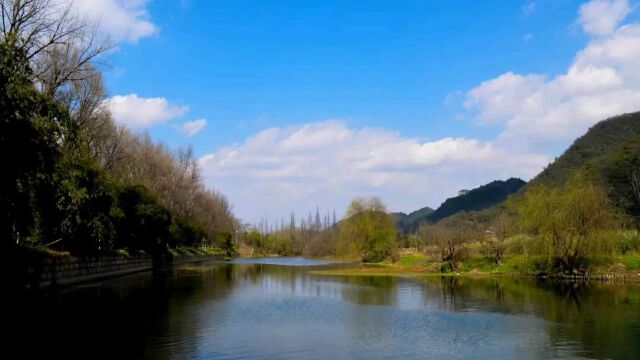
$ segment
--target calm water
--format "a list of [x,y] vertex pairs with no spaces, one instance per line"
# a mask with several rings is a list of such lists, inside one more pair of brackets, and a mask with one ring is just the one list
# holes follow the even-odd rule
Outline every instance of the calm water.
[[279,258],[254,261],[237,260],[232,263],[211,263],[182,266],[170,272],[157,274],[145,273],[67,289],[58,293],[24,298],[7,313],[19,315],[19,323],[12,325],[13,345],[30,344],[21,349],[23,356],[45,351],[50,356],[94,358],[179,358],[226,359],[257,358],[280,359],[400,358],[405,359],[442,358],[595,358],[640,359],[640,288],[632,286],[594,284],[582,285],[525,279],[493,278],[478,279],[445,277],[415,278],[371,277],[330,277],[309,274],[307,270],[346,266],[299,258]]

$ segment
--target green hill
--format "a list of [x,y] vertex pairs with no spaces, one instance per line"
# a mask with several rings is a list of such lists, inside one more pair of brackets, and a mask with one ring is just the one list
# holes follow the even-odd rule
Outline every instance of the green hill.
[[458,213],[476,211],[486,209],[504,201],[509,195],[515,193],[526,184],[522,179],[512,178],[505,181],[498,180],[469,191],[462,195],[448,199],[436,210],[426,207],[408,214],[400,213],[392,213],[396,220],[396,224],[399,231],[404,233],[413,232],[418,228],[421,223],[426,222],[434,223],[444,218]]
[[553,186],[561,185],[573,171],[582,170],[593,180],[600,182],[607,186],[610,191],[610,195],[614,202],[631,214],[637,217],[640,213],[640,207],[639,202],[633,191],[631,183],[631,177],[634,172],[640,173],[640,112],[618,116],[602,121],[590,128],[586,134],[579,138],[559,157],[530,182],[529,186],[541,183]]
[[416,230],[421,222],[425,221],[426,217],[434,211],[434,210],[428,207],[425,207],[407,214],[400,212],[390,214],[395,218],[396,224],[398,231],[403,233],[412,232]]
[[517,178],[511,178],[505,181],[497,180],[469,191],[465,194],[450,198],[440,205],[440,207],[426,217],[426,220],[430,222],[436,222],[446,217],[462,212],[476,211],[489,208],[504,201],[510,195],[520,190],[527,182]]
[[522,180],[513,178],[506,181],[496,181],[472,190],[465,194],[448,199],[436,210],[425,208],[409,214],[395,213],[398,230],[402,232],[414,232],[422,222],[437,222],[445,218],[455,215],[481,222],[488,222],[499,212],[498,208],[509,195],[524,191],[529,187],[540,183],[555,186],[562,185],[573,171],[584,171],[593,180],[604,184],[610,191],[610,195],[614,202],[637,219],[640,219],[640,200],[633,190],[631,178],[635,171],[640,182],[640,112],[613,117],[598,123],[589,129],[586,134],[577,139],[564,153],[550,164],[537,176],[527,184]]
[[[539,182],[555,185],[564,183],[569,173],[574,170],[583,169],[586,165],[618,160],[618,158],[627,157],[635,152],[637,156],[638,148],[632,145],[625,154],[619,153],[621,147],[640,134],[640,112],[626,114],[607,119],[598,123],[589,129],[587,133],[579,138],[559,157],[547,167],[535,178],[530,183],[535,184]],[[616,158],[603,157],[604,154],[618,152]]]

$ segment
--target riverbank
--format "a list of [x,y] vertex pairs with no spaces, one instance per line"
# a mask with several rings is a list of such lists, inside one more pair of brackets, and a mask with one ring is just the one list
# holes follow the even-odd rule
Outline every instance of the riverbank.
[[18,254],[14,281],[19,288],[32,289],[41,289],[62,287],[86,282],[103,280],[140,272],[183,264],[226,259],[225,254],[217,249],[205,249],[188,248],[168,249],[163,256],[153,256],[140,251],[132,254],[123,250],[92,255],[78,256],[73,256],[68,253],[54,251],[44,248],[23,248]]
[[542,271],[536,268],[536,259],[519,256],[505,257],[500,264],[493,263],[484,258],[478,257],[472,257],[459,264],[457,270],[443,271],[443,264],[435,261],[422,254],[404,254],[395,262],[364,263],[352,268],[347,268],[311,271],[311,274],[337,276],[450,276],[501,276],[524,277],[538,277],[564,279],[589,280],[603,280],[608,281],[623,280],[640,281],[640,254],[615,257],[603,257],[591,259],[592,264],[590,270],[585,274],[557,274],[547,271]]

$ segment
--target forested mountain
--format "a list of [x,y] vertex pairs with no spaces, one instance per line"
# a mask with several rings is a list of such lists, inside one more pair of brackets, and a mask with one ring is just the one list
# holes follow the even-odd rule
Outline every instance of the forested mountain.
[[469,191],[462,195],[448,199],[442,204],[432,213],[427,216],[426,220],[430,222],[436,222],[446,217],[465,211],[475,211],[485,209],[491,207],[504,201],[510,195],[521,189],[527,182],[517,178],[511,178],[505,181],[497,180]]
[[618,116],[602,121],[590,128],[586,134],[579,138],[559,157],[529,183],[528,187],[538,184],[544,184],[552,186],[558,186],[564,183],[571,173],[580,170],[584,171],[588,177],[606,186],[613,201],[631,214],[636,216],[640,215],[639,197],[640,183],[640,112]]
[[[604,185],[614,203],[636,219],[640,217],[640,112],[613,117],[598,123],[589,129],[586,134],[580,137],[559,157],[550,164],[537,176],[522,188],[519,195],[538,185],[546,185],[555,188],[561,187],[574,172],[583,171],[590,180]],[[462,218],[481,223],[491,222],[501,211],[502,201],[495,206],[479,211],[459,215]],[[516,203],[520,200],[515,198]]]
[[[564,182],[571,171],[581,169],[588,163],[599,162],[606,160],[602,155],[616,151],[622,147],[625,143],[631,141],[640,134],[640,112],[626,114],[610,118],[602,121],[590,128],[586,134],[578,138],[561,156],[557,158],[537,176],[531,181],[531,185],[541,182],[549,184],[556,185]],[[633,149],[629,149],[629,153],[633,152]],[[619,154],[619,156],[624,156],[624,154]],[[617,159],[607,159],[614,161]]]
[[434,210],[429,207],[425,207],[407,214],[400,212],[390,214],[394,217],[398,231],[404,233],[410,232],[414,232],[425,218],[434,211]]
[[518,191],[527,183],[522,180],[517,178],[511,178],[505,181],[497,180],[469,191],[456,197],[450,198],[444,202],[435,210],[426,207],[409,214],[399,213],[391,214],[395,217],[398,230],[404,233],[416,231],[420,224],[424,222],[435,223],[442,219],[455,214],[463,212],[477,211],[489,208],[504,201],[510,195]]

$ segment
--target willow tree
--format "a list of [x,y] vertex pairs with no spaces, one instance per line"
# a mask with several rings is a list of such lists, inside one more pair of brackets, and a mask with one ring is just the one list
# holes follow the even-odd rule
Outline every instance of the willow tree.
[[394,246],[396,231],[394,221],[391,215],[388,214],[384,205],[378,198],[355,198],[350,204],[345,218],[340,225],[336,252],[338,256],[353,258],[360,258],[366,262],[374,262],[383,260],[389,257]]
[[601,185],[590,181],[581,173],[574,173],[563,186],[555,188],[540,184],[528,190],[516,205],[520,215],[519,220],[519,225],[524,232],[539,239],[542,251],[559,270],[566,271],[584,270],[586,256],[606,253],[612,249],[616,231],[622,228],[625,222],[624,215],[611,201],[605,188]]

